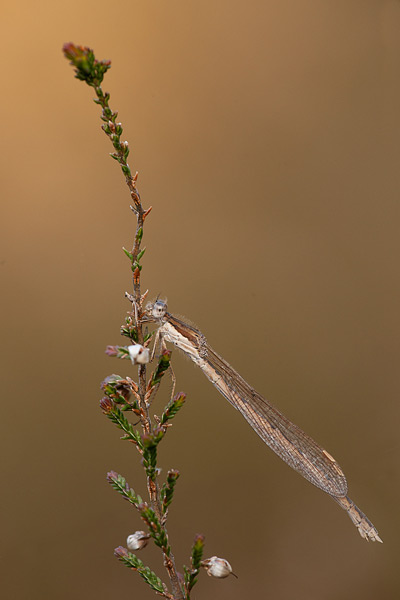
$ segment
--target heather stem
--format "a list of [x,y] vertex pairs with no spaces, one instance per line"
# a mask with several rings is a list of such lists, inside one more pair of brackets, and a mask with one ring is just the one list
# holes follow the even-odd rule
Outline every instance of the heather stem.
[[[95,103],[101,106],[102,110],[101,118],[103,122],[102,129],[110,140],[114,149],[110,156],[119,163],[129,189],[132,202],[131,209],[135,214],[137,219],[137,224],[134,242],[131,253],[126,253],[130,256],[133,281],[132,316],[136,331],[137,342],[143,346],[144,340],[142,320],[144,315],[143,308],[144,297],[141,293],[141,282],[140,277],[141,269],[140,260],[144,253],[141,249],[144,222],[151,209],[144,211],[136,184],[138,174],[133,175],[127,161],[129,150],[128,142],[120,140],[123,129],[121,123],[117,122],[118,113],[111,110],[109,104],[110,94],[103,92],[101,85],[105,74],[111,65],[110,61],[98,61],[90,48],[67,43],[63,48],[63,52],[75,69],[75,76],[80,80],[84,81],[95,90],[96,96]],[[161,546],[164,557],[164,563],[168,573],[172,588],[174,600],[183,600],[184,594],[177,573],[173,556],[170,549],[167,533],[163,519],[162,506],[159,489],[155,476],[147,478],[147,486],[154,519],[158,520],[160,533],[165,541]],[[146,379],[146,364],[138,364],[138,388],[137,392],[141,416],[141,424],[144,436],[152,433],[152,425],[146,399],[147,384]],[[123,552],[119,552],[118,557],[124,560],[132,560]],[[159,583],[152,580],[156,590]],[[136,559],[134,568],[138,567],[139,563]],[[164,596],[171,597],[165,592]]]

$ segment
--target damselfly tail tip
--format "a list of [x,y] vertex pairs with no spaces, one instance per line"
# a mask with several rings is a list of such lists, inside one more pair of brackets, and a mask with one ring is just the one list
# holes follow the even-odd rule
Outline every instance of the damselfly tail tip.
[[378,532],[374,526],[366,528],[362,526],[358,526],[358,530],[362,538],[367,540],[368,541],[377,541],[381,543],[383,543],[383,541],[380,537],[378,533]]
[[377,530],[372,523],[366,516],[354,503],[348,496],[343,497],[335,497],[335,499],[339,504],[348,514],[350,518],[357,528],[362,538],[368,541],[377,541],[383,544],[383,541],[380,537]]

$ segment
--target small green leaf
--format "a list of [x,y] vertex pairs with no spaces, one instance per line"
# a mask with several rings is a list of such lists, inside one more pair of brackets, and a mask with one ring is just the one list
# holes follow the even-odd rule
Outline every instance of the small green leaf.
[[138,253],[136,261],[139,262],[143,256],[146,250],[146,248],[144,248]]
[[173,470],[169,470],[167,477],[167,482],[163,486],[160,494],[162,502],[162,506],[163,514],[166,513],[168,508],[172,501],[174,492],[175,485],[179,476],[179,471]]
[[172,352],[165,349],[159,359],[157,367],[152,376],[150,383],[151,387],[153,387],[158,384],[161,380],[163,376],[168,369],[170,365],[171,356]]
[[161,425],[165,424],[169,420],[175,417],[178,412],[182,407],[186,399],[186,394],[180,392],[174,397],[170,403],[166,408],[161,417]]
[[133,254],[128,250],[124,247],[122,248],[127,257],[132,261],[133,259]]
[[131,553],[126,549],[120,546],[114,550],[114,555],[124,564],[129,568],[136,570],[151,588],[160,594],[164,596],[164,587],[161,579],[135,555]]
[[102,407],[104,413],[117,427],[123,430],[125,434],[122,439],[130,441],[134,443],[140,448],[142,448],[142,442],[141,437],[139,432],[135,430],[131,423],[127,419],[121,410],[113,402],[111,407],[107,405],[104,401]]
[[149,478],[154,481],[157,473],[157,446],[163,438],[166,432],[166,429],[162,427],[158,427],[154,429],[153,433],[143,433],[141,436],[141,440],[143,451],[143,465]]
[[192,548],[191,559],[191,570],[184,566],[184,576],[187,593],[187,598],[189,598],[190,592],[194,585],[196,584],[204,549],[204,543],[205,539],[203,535],[199,534],[195,536],[194,544]]
[[140,243],[142,239],[143,235],[143,229],[144,228],[140,227],[137,232],[136,234],[136,238],[135,239],[137,243]]
[[121,149],[121,146],[119,138],[115,135],[112,136],[112,141],[114,148],[118,151],[122,150]]
[[128,316],[126,319],[126,326],[122,325],[120,329],[121,335],[128,337],[132,340],[136,342],[138,341],[138,336],[137,329],[133,322],[132,317]]
[[142,501],[140,496],[135,494],[134,489],[130,488],[123,476],[119,474],[114,471],[107,472],[107,480],[113,488],[115,490],[125,498],[128,501],[132,504],[137,508],[140,503],[141,505]]
[[140,510],[141,517],[148,527],[150,535],[153,539],[155,544],[162,549],[164,553],[168,556],[170,555],[171,549],[169,545],[167,536],[165,530],[161,525],[155,513],[145,502],[138,506],[139,512]]

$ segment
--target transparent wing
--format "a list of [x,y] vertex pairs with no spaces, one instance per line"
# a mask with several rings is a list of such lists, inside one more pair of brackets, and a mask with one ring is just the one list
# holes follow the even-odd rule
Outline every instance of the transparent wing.
[[207,351],[202,369],[207,377],[227,400],[240,412],[265,443],[285,462],[313,484],[334,497],[345,497],[347,493],[347,483],[344,473],[334,458],[302,430],[288,419],[276,408],[257,392],[221,357],[211,348],[207,345]]

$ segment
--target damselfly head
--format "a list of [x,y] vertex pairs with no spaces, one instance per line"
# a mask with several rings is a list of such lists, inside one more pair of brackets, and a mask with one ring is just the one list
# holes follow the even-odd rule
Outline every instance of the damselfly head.
[[146,307],[146,311],[148,315],[156,319],[160,319],[164,317],[167,311],[167,304],[165,301],[161,300],[157,300],[153,303],[148,303]]

